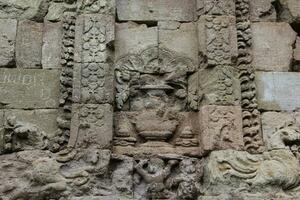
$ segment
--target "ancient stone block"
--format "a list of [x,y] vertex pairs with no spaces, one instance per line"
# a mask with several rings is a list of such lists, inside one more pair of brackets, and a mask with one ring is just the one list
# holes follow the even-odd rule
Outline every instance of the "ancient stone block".
[[82,64],[76,64],[74,67],[73,91],[73,101],[77,103],[108,103],[112,104],[114,99],[114,80],[112,67],[108,64],[102,63],[84,63]]
[[41,22],[43,21],[43,17],[47,14],[48,7],[49,5],[49,1],[45,0],[0,0],[1,9],[0,12],[0,18],[7,18],[20,19],[20,20],[24,19],[28,19],[37,21]]
[[196,4],[195,0],[123,0],[121,1],[117,1],[117,11],[118,19],[122,21],[160,21],[158,20],[165,21],[169,20],[182,21],[193,21],[195,12]]
[[79,13],[88,14],[108,14],[114,16],[115,14],[115,7],[116,1],[112,0],[94,0],[90,1],[80,0],[78,1],[77,10]]
[[135,23],[131,22],[126,23],[116,24],[116,32],[115,51],[115,55],[116,59],[128,54],[137,54],[141,52],[145,49],[151,46],[158,46],[158,28],[156,27],[148,27],[145,25],[139,25]]
[[257,72],[256,75],[257,95],[258,101],[258,105],[260,109],[269,110],[297,110],[300,106],[299,98],[300,90],[300,76],[298,73],[280,72]]
[[229,65],[233,63],[237,56],[237,38],[235,22],[235,18],[228,16],[209,16],[205,15],[200,17],[198,21],[198,32],[199,48],[199,52],[201,56],[207,56],[208,65]]
[[4,121],[5,123],[4,118],[4,114],[3,110],[0,110],[0,153],[1,155],[4,151],[4,144],[5,146],[4,141],[5,143],[4,138]]
[[112,58],[109,58],[108,45],[114,40],[115,36],[114,23],[114,19],[112,16],[108,16],[99,14],[100,15],[82,15],[77,18],[75,32],[75,37],[79,39],[75,43],[75,58],[74,58],[76,62],[87,63],[99,63],[108,62],[109,59],[112,60]]
[[52,70],[26,69],[0,69],[0,85],[1,91],[0,100],[2,108],[24,108],[28,109],[33,108],[58,108],[59,86],[59,81],[60,71]]
[[18,26],[16,45],[16,59],[17,67],[22,68],[41,68],[42,52],[42,46],[43,28],[43,24],[34,22],[32,21],[27,20],[23,21],[19,21]]
[[284,189],[298,187],[300,178],[298,171],[300,166],[299,161],[289,149],[281,149],[277,150],[267,151],[262,154],[255,154],[253,155],[243,151],[228,150],[216,151],[212,152],[209,157],[207,163],[204,167],[205,174],[204,179],[205,185],[209,186],[217,184],[220,189],[221,187],[224,193],[228,193],[230,189],[235,188],[243,183],[248,183],[244,185],[247,188],[255,188],[256,191],[265,192],[274,190],[274,186]]
[[212,15],[230,15],[234,16],[235,14],[235,4],[234,0],[218,0],[214,1],[208,0],[197,0],[197,10],[199,15],[205,15],[203,14]]
[[40,109],[32,111],[28,110],[19,110],[16,109],[12,110],[4,110],[4,128],[3,133],[4,137],[3,146],[3,151],[6,153],[17,151],[35,149],[43,149],[49,147],[48,144],[50,144],[51,139],[56,135],[58,127],[56,121],[58,114],[58,110],[52,109]]
[[249,0],[250,8],[250,20],[254,22],[261,21],[276,21],[276,11],[274,5],[271,3],[274,3],[274,0],[251,0],[250,2]]
[[114,84],[112,60],[108,47],[109,43],[114,40],[114,22],[112,16],[92,15],[82,15],[77,20],[76,24],[75,37],[80,38],[79,41],[75,42],[75,58],[78,63],[74,66],[73,93],[73,101],[77,103],[112,103],[114,98]]
[[279,0],[278,2],[280,6],[279,19],[286,22],[293,24],[299,24],[300,22],[300,2],[297,0]]
[[15,63],[15,44],[17,29],[17,21],[12,19],[0,19],[0,28],[1,26],[0,33],[0,67],[2,67],[13,66]]
[[260,22],[252,24],[253,40],[253,65],[256,70],[269,71],[289,71],[293,54],[292,44],[293,45],[296,39],[296,34],[288,23],[283,23]]
[[296,43],[294,51],[294,58],[293,56],[294,61],[293,63],[292,70],[295,71],[299,72],[300,70],[300,37],[297,37]]
[[115,126],[114,147],[114,152],[129,155],[136,155],[140,153],[147,154],[154,154],[152,155],[163,153],[186,155],[200,155],[199,138],[200,132],[199,121],[197,113],[179,112],[174,112],[171,114],[172,110],[148,110],[148,112],[142,111],[119,112],[115,114],[114,122]]
[[112,140],[113,134],[113,113],[112,106],[108,104],[73,104],[72,111],[71,129],[71,133],[69,142],[68,146],[72,147],[83,148],[90,148],[92,147],[104,149],[110,148]]
[[[201,105],[239,105],[241,98],[241,91],[239,79],[237,77],[237,72],[234,68],[230,67],[222,66],[218,66],[218,67],[202,69],[198,73],[199,78],[198,83],[198,90],[199,90],[198,94]],[[197,83],[193,82],[192,85]],[[194,86],[189,86],[192,87]]]
[[242,149],[244,144],[243,140],[242,129],[242,112],[240,106],[204,106],[200,108],[201,123],[200,121],[201,127],[201,142],[200,146],[202,146],[204,151],[210,151],[220,149]]
[[[159,41],[159,48],[165,48],[173,51],[178,53],[179,55],[191,58],[194,61],[195,65],[198,65],[198,47],[197,28],[195,24],[193,23],[182,23],[177,29],[173,29],[170,27],[169,28],[167,22],[163,22],[163,26],[161,21],[158,25],[159,27],[158,35]],[[170,26],[173,26],[171,25],[175,22],[169,22]]]
[[62,38],[62,24],[61,22],[55,23],[45,21],[44,26],[42,53],[42,67],[45,68],[60,68],[61,66],[61,60]]
[[268,150],[279,149],[286,149],[287,146],[290,147],[294,146],[295,147],[300,139],[300,135],[299,122],[300,124],[299,112],[294,113],[272,112],[265,112],[262,116],[262,126],[265,143],[267,146]]

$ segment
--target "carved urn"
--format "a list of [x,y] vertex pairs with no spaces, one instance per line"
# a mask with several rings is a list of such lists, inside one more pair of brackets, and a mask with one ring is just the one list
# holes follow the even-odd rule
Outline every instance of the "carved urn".
[[166,141],[172,137],[176,129],[178,124],[178,120],[171,120],[162,116],[161,117],[157,111],[147,111],[146,109],[146,111],[140,114],[137,118],[136,125],[136,129],[138,133],[138,135],[146,140],[147,141],[141,145],[144,146],[155,146],[153,147],[160,146],[169,146],[169,145]]

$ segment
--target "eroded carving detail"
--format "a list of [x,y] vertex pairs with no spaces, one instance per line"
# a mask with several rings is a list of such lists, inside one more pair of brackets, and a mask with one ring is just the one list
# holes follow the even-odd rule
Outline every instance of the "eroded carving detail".
[[[164,55],[158,64],[157,60],[158,58],[158,51],[157,47],[150,47],[142,52],[138,55],[128,55],[118,60],[115,65],[116,87],[116,100],[118,109],[122,109],[128,100],[135,97],[136,102],[131,102],[132,109],[137,110],[135,109],[141,110],[142,107],[147,108],[153,108],[161,106],[160,104],[178,107],[179,110],[183,110],[186,106],[187,96],[187,75],[195,71],[196,68],[191,60],[187,58],[178,57],[171,52],[165,49],[159,50]],[[148,105],[144,102],[139,102],[142,97],[152,99],[152,103]],[[161,92],[154,94],[154,91],[159,91]]]
[[19,151],[23,150],[36,149],[47,149],[49,140],[45,133],[38,128],[38,126],[30,123],[22,122],[18,120],[17,120],[16,116],[8,116],[6,119],[6,123],[4,128],[3,143],[4,141],[3,148],[4,152],[7,153]]
[[153,158],[141,160],[135,165],[136,175],[138,175],[135,184],[135,188],[138,192],[134,196],[135,199],[180,199],[191,200],[197,197],[200,193],[201,188],[200,183],[202,176],[202,170],[201,161],[196,159],[188,158],[178,158],[174,157],[164,158],[155,157]]
[[228,18],[216,17],[208,16],[204,19],[206,19],[207,37],[207,55],[208,65],[230,65],[231,63],[230,37],[230,33],[229,28],[230,18]]
[[250,17],[249,4],[249,0],[236,0],[236,21],[238,44],[238,51],[237,66],[240,70],[240,74],[239,77],[241,85],[241,94],[242,96],[241,103],[243,111],[243,126],[245,149],[250,152],[254,152],[261,151],[263,145],[261,129],[260,120],[260,113],[257,107],[256,90],[255,81],[254,83],[255,77],[254,70],[252,64],[252,59],[251,48],[252,44],[251,25],[249,17]]
[[[74,59],[74,54],[75,32],[75,17],[71,15],[66,15],[63,22],[63,27],[62,50],[62,55],[61,59],[62,69],[60,81],[60,91],[61,95],[60,98],[60,109],[61,115],[58,117],[57,122],[60,129],[56,139],[58,141],[51,146],[52,151],[58,151],[65,147],[68,141],[70,134],[71,119],[72,107],[73,75]],[[64,138],[64,140],[60,139]]]

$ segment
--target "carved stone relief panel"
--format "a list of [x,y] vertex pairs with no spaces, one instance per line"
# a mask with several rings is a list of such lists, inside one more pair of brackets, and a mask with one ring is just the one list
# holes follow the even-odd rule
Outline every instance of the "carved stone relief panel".
[[109,148],[112,141],[113,130],[112,117],[113,113],[112,110],[112,106],[108,104],[73,104],[72,110],[72,114],[71,129],[70,138],[68,146],[70,147],[83,148],[93,147],[102,148]]
[[199,142],[199,132],[198,117],[196,113],[181,112],[159,109],[161,110],[149,110],[145,112],[134,111],[118,112],[115,117],[115,128],[114,147],[114,151],[122,154],[133,155],[141,153],[150,153],[154,154],[167,153],[173,153],[189,155],[196,155],[200,153]]
[[176,198],[189,200],[193,200],[200,194],[202,189],[200,183],[202,179],[203,174],[203,170],[202,161],[198,159],[185,157],[175,156],[163,156],[159,157],[153,157],[149,159],[139,159],[135,165],[135,171],[134,178],[135,176],[134,189],[134,199],[140,200],[145,199],[176,199]]
[[[228,66],[218,66],[216,67],[199,70],[198,74],[199,78],[198,85],[198,91],[199,89],[198,97],[201,105],[240,105],[241,96],[241,92],[240,83],[238,78],[238,74],[237,70],[232,67]],[[196,84],[195,82],[190,84]]]
[[199,18],[198,23],[199,52],[201,56],[205,56],[207,59],[207,63],[209,66],[224,65],[232,65],[237,57],[237,43],[235,22],[235,18],[231,16],[218,16],[204,15]]
[[243,144],[242,127],[242,114],[240,106],[203,106],[200,111],[201,113],[201,136],[202,146],[204,151],[209,151],[217,149],[233,149],[242,150],[244,143]]
[[114,39],[114,21],[111,16],[93,15],[83,15],[77,19],[76,35],[82,39],[75,44],[75,61],[80,63],[75,65],[74,73],[73,92],[73,101],[77,103],[112,103],[113,99],[113,77],[112,73],[113,73],[112,59],[108,47],[109,43]]
[[234,16],[235,14],[235,1],[233,0],[197,0],[197,2],[198,14],[201,15],[205,14],[210,15],[221,15],[225,16],[226,15],[230,15]]

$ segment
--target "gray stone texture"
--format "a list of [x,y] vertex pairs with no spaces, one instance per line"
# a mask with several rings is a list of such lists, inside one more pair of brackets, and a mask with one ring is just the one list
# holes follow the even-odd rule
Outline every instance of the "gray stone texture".
[[300,2],[297,0],[280,0],[278,1],[281,9],[280,10],[279,15],[279,19],[286,22],[291,23],[299,24],[300,22]]
[[62,39],[62,22],[54,23],[46,21],[45,20],[44,27],[43,36],[42,57],[42,68],[46,68],[44,69],[51,68],[61,68],[61,59]]
[[282,148],[283,149],[287,147],[278,145],[278,141],[274,144],[274,140],[275,141],[279,139],[277,138],[285,135],[279,135],[281,130],[286,131],[284,132],[292,134],[293,128],[294,127],[299,125],[300,123],[300,117],[299,119],[300,113],[298,112],[294,112],[296,113],[290,112],[266,112],[262,114],[262,123],[263,137],[268,150],[278,149]]
[[41,22],[43,21],[43,17],[46,15],[49,4],[49,0],[0,0],[0,18],[7,18],[20,19],[20,20],[24,19],[28,19]]
[[250,18],[252,22],[265,21],[276,21],[277,16],[276,15],[276,11],[274,5],[275,0],[251,0],[250,2],[249,0],[250,6]]
[[144,24],[140,25],[137,24],[132,22],[130,22],[126,23],[116,24],[116,30],[115,51],[115,58],[117,59],[127,54],[137,54],[141,52],[143,50],[150,46],[157,46],[158,44],[158,28],[156,27],[148,27]]
[[234,16],[214,16],[204,15],[199,18],[198,22],[198,41],[199,55],[203,57],[203,56],[207,56],[208,62],[207,60],[208,65],[231,65],[237,57],[238,52],[237,49],[237,38],[236,25],[235,27],[236,22]]
[[15,47],[17,28],[17,20],[11,19],[0,19],[0,28],[1,26],[0,33],[0,67],[6,67],[13,66],[15,61]]
[[22,108],[26,109],[43,108],[58,108],[59,88],[59,81],[60,71],[56,70],[25,69],[0,69],[0,85],[1,91],[0,100],[2,108]]
[[185,22],[188,21],[193,21],[194,19],[196,4],[195,0],[122,0],[117,2],[117,16],[119,20],[124,21],[147,21],[172,20]]
[[197,66],[198,62],[198,46],[197,41],[198,43],[197,34],[197,27],[195,23],[181,23],[180,26],[175,29],[172,27],[176,27],[176,23],[174,22],[159,22],[158,27],[159,25],[158,35],[159,41],[159,48],[165,48],[175,52],[183,56],[188,57],[192,59]]
[[300,74],[296,73],[288,72],[257,72],[256,75],[257,95],[259,108],[265,110],[280,110],[284,111],[295,110],[300,108],[299,96],[300,92]]
[[58,115],[58,110],[56,109],[42,109],[30,110],[10,109],[5,109],[4,112],[4,119],[6,119],[9,117],[16,117],[16,121],[17,120],[23,123],[29,123],[39,128],[39,131],[43,131],[47,137],[52,138],[56,136],[57,130],[58,129],[56,119]]
[[85,148],[91,148],[93,147],[103,149],[108,149],[111,145],[113,134],[113,115],[112,106],[108,104],[73,104],[72,110],[71,133],[69,142],[68,147]]
[[22,68],[41,68],[42,53],[43,33],[43,23],[39,23],[27,20],[23,20],[25,21],[19,21],[18,26],[16,45],[16,61],[17,67]]
[[294,51],[293,54],[293,63],[292,70],[295,71],[299,72],[300,70],[300,37],[297,37],[297,38]]
[[230,15],[234,16],[235,14],[235,1],[233,0],[220,0],[216,1],[206,0],[197,0],[197,9],[198,15],[204,15],[202,14],[211,15]]
[[284,72],[290,69],[293,56],[293,45],[296,39],[296,32],[291,28],[289,24],[285,23],[262,22],[252,23],[253,45],[253,65],[256,70],[267,71],[280,71]]

